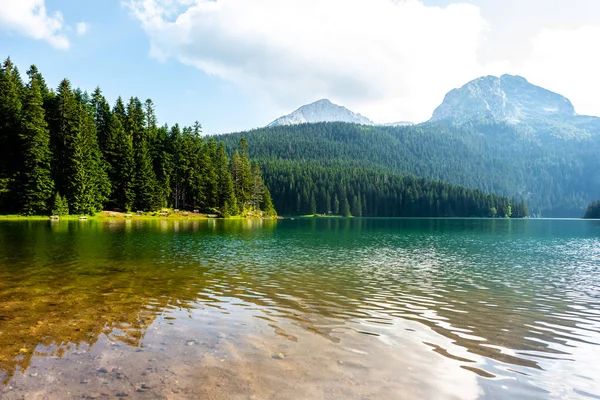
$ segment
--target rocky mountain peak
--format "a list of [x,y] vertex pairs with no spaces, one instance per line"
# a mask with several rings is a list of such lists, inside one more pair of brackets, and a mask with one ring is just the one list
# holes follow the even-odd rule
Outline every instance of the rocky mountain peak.
[[559,117],[571,117],[575,115],[574,107],[568,99],[556,93],[530,83],[524,77],[505,74],[500,77],[490,76],[482,77],[469,82],[460,88],[451,90],[445,97],[443,103],[434,111],[431,121],[450,120],[457,123],[462,123],[470,120],[484,118],[491,118],[512,123],[518,123],[533,119]]
[[279,118],[268,125],[270,127],[286,125],[292,125],[306,123],[329,122],[344,122],[371,125],[372,123],[369,119],[342,106],[333,103],[327,99],[322,99],[299,108],[290,114]]

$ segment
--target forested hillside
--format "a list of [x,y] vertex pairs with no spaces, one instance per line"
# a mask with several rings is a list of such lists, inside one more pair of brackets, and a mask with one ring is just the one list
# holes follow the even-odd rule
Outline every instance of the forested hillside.
[[152,100],[141,101],[134,96],[125,103],[119,96],[112,109],[98,87],[91,95],[71,87],[69,80],[63,80],[55,91],[49,89],[37,68],[33,65],[27,72],[28,79],[25,85],[13,63],[8,58],[0,71],[0,212],[30,215],[54,213],[93,214],[103,209],[140,210],[156,210],[166,207],[217,212],[224,216],[261,211],[268,215],[275,215],[269,191],[263,184],[262,174],[257,164],[250,161],[247,142],[242,137],[230,160],[222,143],[203,139],[198,122],[192,127],[158,126]]
[[[285,214],[329,213],[350,216],[440,216],[473,217],[525,217],[528,212],[525,204],[475,190],[401,175],[412,161],[399,159],[388,149],[401,143],[392,127],[373,132],[357,125],[323,124],[250,132],[253,140],[246,142],[243,133],[203,139],[199,122],[191,127],[159,126],[152,101],[132,97],[126,102],[119,96],[112,108],[98,87],[91,95],[73,87],[66,78],[55,91],[49,88],[35,65],[29,69],[27,82],[23,83],[16,67],[8,58],[0,71],[0,212],[32,215],[54,213],[92,214],[103,209],[152,210],[168,207],[216,212],[224,216],[242,214],[262,210],[268,215],[275,215],[273,203]],[[252,154],[260,160],[261,164],[251,162]]]
[[[225,142],[228,149],[233,149],[241,136],[253,144],[250,153],[265,169],[267,182],[271,182],[278,173],[274,165],[285,159],[285,168],[295,165],[301,166],[299,175],[294,175],[295,180],[302,178],[307,168],[330,168],[359,170],[367,168],[380,174],[399,174],[403,176],[414,176],[477,189],[526,201],[530,212],[544,216],[581,216],[591,200],[600,197],[600,176],[591,172],[597,170],[600,163],[600,137],[578,129],[573,135],[567,135],[571,126],[562,127],[559,123],[548,123],[545,129],[534,129],[529,126],[514,125],[486,120],[481,120],[461,125],[440,122],[404,127],[369,126],[341,123],[325,123],[275,127],[219,136]],[[279,181],[286,184],[280,176]]]

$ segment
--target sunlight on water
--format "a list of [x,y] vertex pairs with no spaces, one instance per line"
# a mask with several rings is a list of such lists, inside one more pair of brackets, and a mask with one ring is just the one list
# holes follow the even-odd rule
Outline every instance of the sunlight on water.
[[41,395],[51,398],[107,396],[245,398],[515,398],[600,398],[600,223],[596,221],[562,220],[445,220],[334,219],[285,221],[112,221],[0,222],[0,396],[11,399]]

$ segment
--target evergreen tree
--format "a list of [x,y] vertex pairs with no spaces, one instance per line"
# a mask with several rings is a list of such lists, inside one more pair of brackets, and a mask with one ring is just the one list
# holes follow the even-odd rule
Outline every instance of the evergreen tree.
[[101,210],[110,192],[110,183],[105,168],[105,164],[98,145],[94,121],[84,104],[80,104],[79,109],[79,128],[70,139],[69,192],[70,196],[69,207],[74,214],[88,214],[92,215]]
[[164,127],[158,128],[151,147],[154,159],[154,169],[156,178],[157,186],[156,190],[157,202],[161,208],[167,207],[172,193],[171,186],[171,181],[174,167],[173,162],[173,157],[168,127],[165,125]]
[[16,208],[18,194],[16,188],[18,176],[21,165],[20,158],[21,150],[20,146],[21,112],[22,107],[21,98],[23,85],[17,68],[8,57],[0,69],[0,210],[7,212],[14,212]]
[[133,144],[133,139],[130,133],[125,130],[119,116],[119,103],[122,107],[122,103],[118,99],[109,120],[108,144],[105,157],[109,162],[110,167],[109,174],[112,185],[112,189],[110,197],[110,204],[128,212],[132,210],[135,197],[134,178],[135,180],[135,162]]
[[55,195],[52,208],[52,215],[64,216],[69,214],[69,210],[68,203],[64,197],[60,196],[61,195],[57,192]]
[[277,215],[276,211],[273,204],[271,195],[269,190],[265,185],[263,192],[262,200],[260,208],[264,211],[264,215],[268,217],[273,217]]
[[49,144],[50,140],[48,126],[46,121],[42,95],[36,69],[32,67],[28,72],[30,79],[29,84],[25,91],[22,112],[22,127],[21,134],[23,154],[23,168],[20,180],[22,208],[23,213],[29,215],[42,214],[48,211],[50,199],[54,189],[50,168],[51,154]]
[[154,210],[160,207],[156,194],[156,179],[154,171],[154,165],[149,146],[149,138],[148,125],[152,120],[148,120],[141,103],[138,98],[132,97],[127,106],[126,128],[133,139],[135,165],[134,178],[134,189],[136,197],[134,204],[135,208],[142,210]]
[[352,216],[351,214],[350,205],[347,198],[345,196],[342,203],[341,212],[341,213],[344,217],[348,217]]
[[53,114],[51,130],[51,147],[53,155],[52,164],[53,178],[57,191],[61,193],[68,199],[69,197],[69,190],[68,186],[70,157],[72,153],[72,142],[74,137],[78,134],[79,126],[79,115],[78,104],[71,89],[70,82],[64,78],[59,85],[57,91],[57,96],[53,105]]
[[264,183],[262,178],[260,169],[257,163],[253,163],[251,169],[252,180],[251,191],[251,201],[253,211],[260,211],[260,206],[263,200],[264,188]]
[[248,153],[248,145],[244,137],[242,137],[239,142],[237,151],[234,154],[232,161],[232,175],[234,182],[235,193],[240,211],[243,211],[251,202],[252,174],[250,160]]
[[203,172],[205,179],[206,201],[206,207],[209,209],[218,208],[218,191],[219,181],[217,173],[217,145],[215,140],[212,136],[204,147],[203,151],[204,155],[203,159],[204,167]]
[[340,212],[340,203],[337,195],[336,193],[334,197],[333,214],[338,215]]
[[114,142],[115,138],[111,136],[110,125],[112,114],[108,103],[99,87],[97,87],[92,94],[91,101],[90,103],[94,119],[96,126],[96,130],[98,138],[98,143],[101,150],[108,162],[114,159],[114,152],[116,151]]
[[216,160],[215,164],[217,177],[217,194],[218,202],[217,206],[221,211],[224,216],[229,216],[237,213],[237,202],[234,191],[233,180],[229,171],[229,163],[223,143],[219,143],[217,150]]
[[362,207],[360,197],[355,195],[356,196],[353,196],[351,211],[352,215],[356,217],[361,217],[362,215]]
[[234,191],[234,195],[236,199],[237,209],[236,213],[242,212],[244,208],[244,199],[242,179],[241,164],[241,159],[238,150],[235,151],[231,159],[230,169]]
[[97,140],[96,128],[92,114],[93,110],[86,101],[86,97],[72,91],[69,81],[65,79],[60,83],[56,100],[55,123],[55,130],[51,132],[53,147],[55,168],[53,172],[57,188],[60,193],[66,193],[70,211],[75,214],[93,214],[102,209],[110,190],[110,183],[106,173],[105,164],[100,151]]
[[311,193],[310,204],[310,214],[312,214],[313,215],[317,213],[317,209],[316,200],[314,193],[314,192]]

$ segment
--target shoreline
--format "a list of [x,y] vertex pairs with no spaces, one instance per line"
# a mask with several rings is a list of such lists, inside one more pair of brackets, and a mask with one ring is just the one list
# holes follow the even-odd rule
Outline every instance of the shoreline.
[[51,218],[51,216],[36,216],[14,215],[0,215],[0,221],[56,221],[65,220],[69,221],[82,220],[167,220],[225,220],[277,219],[281,217],[243,216],[234,216],[224,217],[202,214],[188,213],[188,215],[183,215],[183,213],[170,213],[167,215],[159,215],[159,213],[147,213],[143,215],[133,214],[126,216],[125,213],[110,212],[105,211],[92,215],[85,215],[85,218],[79,215],[70,215],[60,216],[56,219]]

